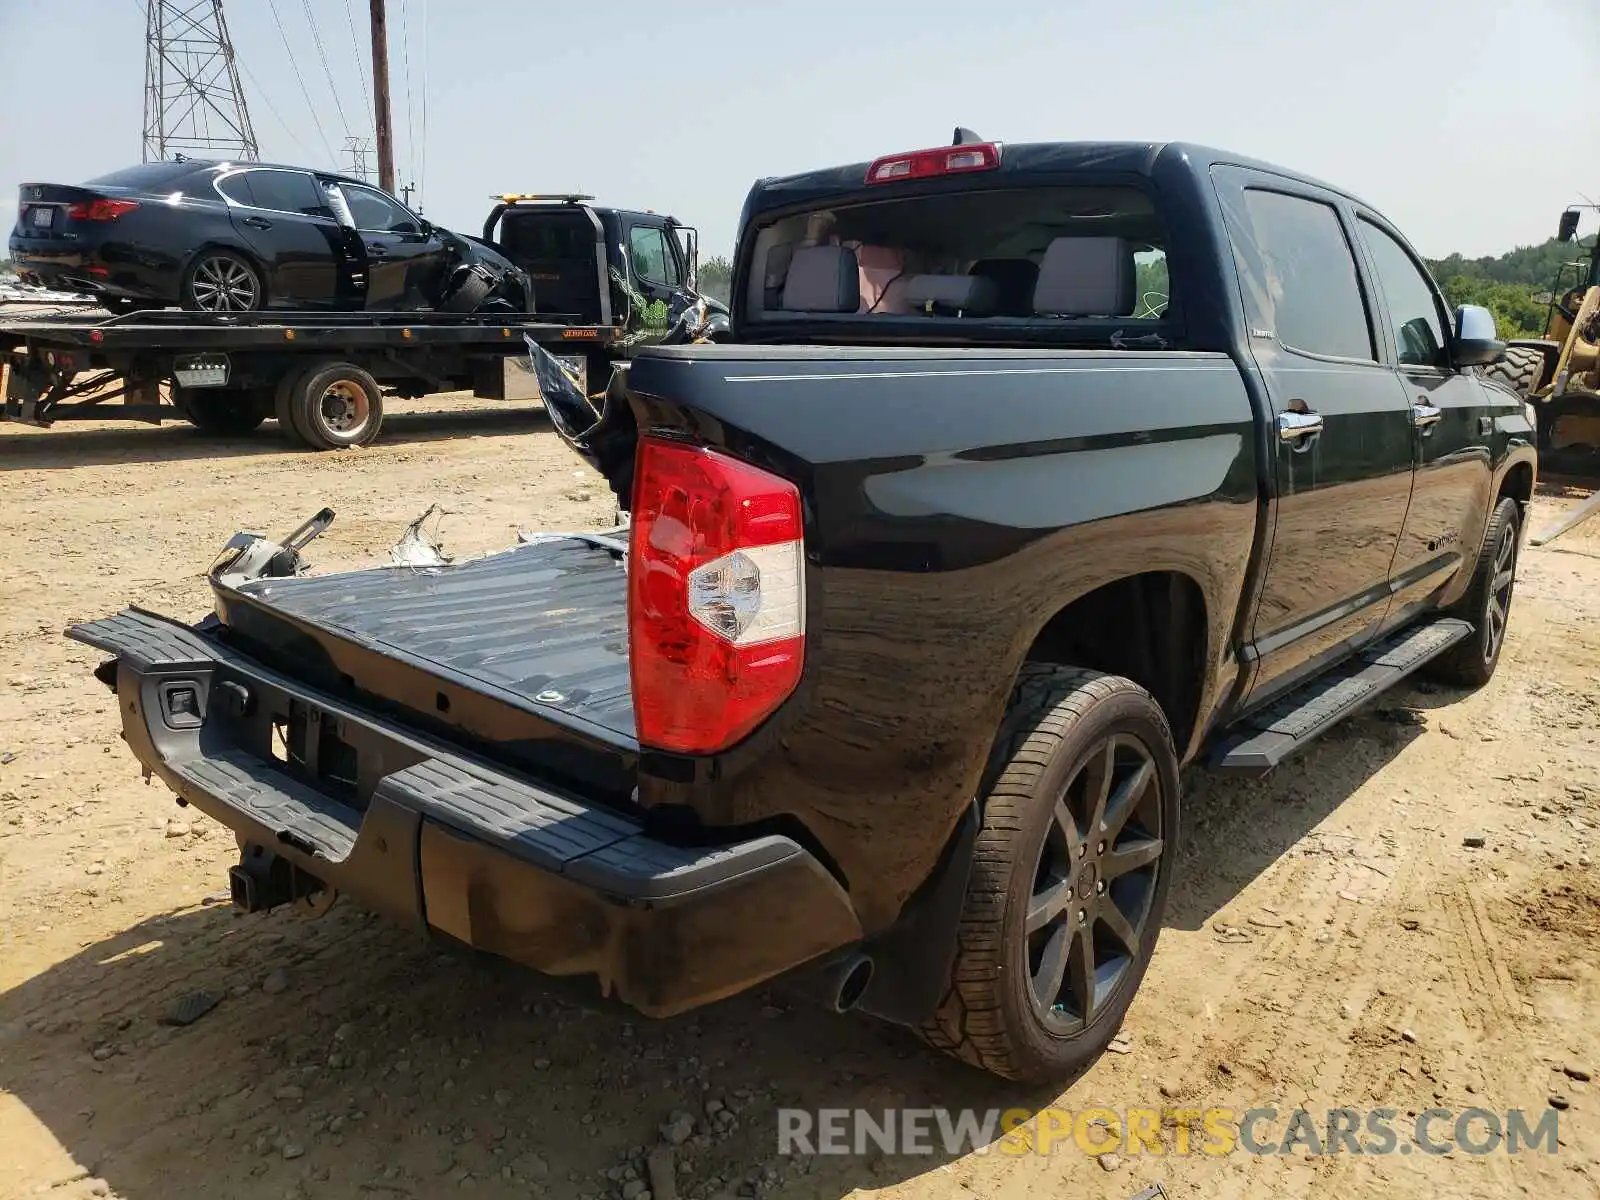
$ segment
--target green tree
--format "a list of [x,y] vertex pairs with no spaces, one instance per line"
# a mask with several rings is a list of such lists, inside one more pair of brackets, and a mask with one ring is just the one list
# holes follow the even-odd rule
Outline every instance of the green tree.
[[[1489,309],[1494,315],[1501,338],[1537,337],[1543,333],[1548,309],[1547,296],[1556,283],[1558,273],[1565,264],[1588,260],[1590,242],[1565,243],[1553,239],[1538,245],[1518,247],[1501,255],[1468,259],[1457,253],[1427,264],[1440,284],[1451,307],[1472,303]],[[1561,277],[1562,289],[1578,285],[1587,274],[1568,269]]]
[[732,272],[731,262],[725,256],[715,255],[700,261],[698,273],[698,284],[700,292],[725,304],[730,303]]
[[1503,339],[1536,337],[1541,335],[1545,327],[1547,306],[1534,300],[1534,293],[1525,285],[1497,283],[1483,277],[1460,274],[1446,278],[1441,285],[1448,303],[1453,309],[1467,303],[1488,308],[1495,318],[1498,335]]

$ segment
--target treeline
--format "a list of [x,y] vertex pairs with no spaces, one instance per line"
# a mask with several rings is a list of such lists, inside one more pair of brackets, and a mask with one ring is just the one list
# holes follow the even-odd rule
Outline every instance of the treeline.
[[725,304],[730,303],[732,266],[730,260],[723,256],[715,255],[701,261],[698,270],[698,286],[701,293]]
[[[1587,263],[1591,242],[1565,243],[1552,239],[1545,243],[1517,248],[1499,256],[1469,259],[1455,253],[1439,260],[1428,260],[1428,265],[1451,305],[1474,304],[1486,307],[1494,314],[1501,337],[1536,337],[1544,331],[1550,293],[1562,265],[1581,260]],[[1563,290],[1580,284],[1586,274],[1569,269],[1562,275],[1561,286]]]

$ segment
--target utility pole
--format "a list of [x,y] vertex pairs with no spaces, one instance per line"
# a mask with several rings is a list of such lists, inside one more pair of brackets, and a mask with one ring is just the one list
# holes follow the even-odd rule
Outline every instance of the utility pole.
[[411,195],[416,189],[416,184],[414,182],[401,186],[400,191],[402,201],[408,209],[411,207]]
[[162,161],[180,152],[210,158],[255,162],[258,150],[220,0],[146,0],[147,35],[144,110],[143,161]]
[[390,100],[385,0],[370,0],[370,11],[373,61],[373,80],[379,184],[383,190],[394,195],[395,183]]

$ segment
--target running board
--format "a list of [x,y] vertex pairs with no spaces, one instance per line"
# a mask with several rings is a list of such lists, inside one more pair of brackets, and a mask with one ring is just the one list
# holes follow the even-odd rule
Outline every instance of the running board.
[[1389,689],[1442,652],[1474,633],[1472,624],[1456,618],[1442,618],[1407,629],[1372,646],[1336,670],[1315,680],[1240,722],[1240,731],[1222,743],[1211,758],[1211,768],[1220,772],[1252,776],[1263,775],[1357,709]]

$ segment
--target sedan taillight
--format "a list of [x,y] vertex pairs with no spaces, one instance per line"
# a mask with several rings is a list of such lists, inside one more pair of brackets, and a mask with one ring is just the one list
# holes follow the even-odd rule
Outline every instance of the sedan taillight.
[[140,206],[139,202],[126,200],[97,199],[92,201],[74,203],[67,206],[66,212],[68,217],[75,220],[98,221],[114,221]]

